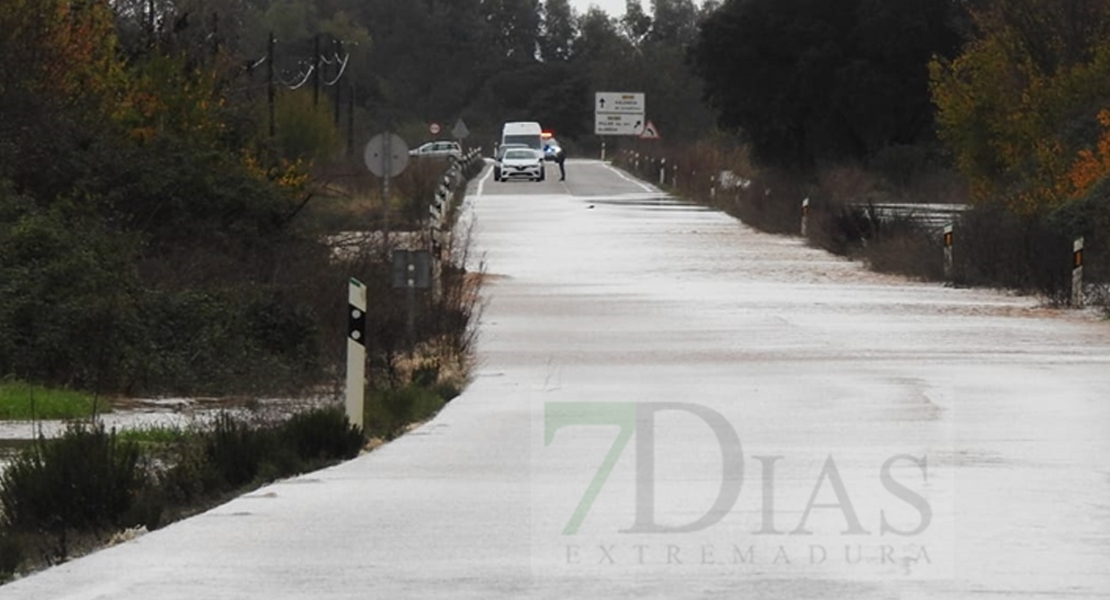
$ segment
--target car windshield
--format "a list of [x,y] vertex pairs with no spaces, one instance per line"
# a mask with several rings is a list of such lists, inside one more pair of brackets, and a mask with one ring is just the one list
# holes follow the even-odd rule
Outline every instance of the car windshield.
[[541,147],[541,139],[539,133],[535,134],[515,135],[508,135],[504,136],[503,141],[504,145],[513,144],[519,144],[539,150]]
[[510,149],[505,154],[505,158],[510,159],[535,159],[535,154],[533,151],[524,149]]

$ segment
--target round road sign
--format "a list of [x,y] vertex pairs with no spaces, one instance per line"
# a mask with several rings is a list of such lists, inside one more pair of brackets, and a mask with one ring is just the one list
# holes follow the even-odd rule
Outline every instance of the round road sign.
[[437,135],[441,132],[441,127],[438,123],[432,122],[429,127],[429,130],[432,135]]
[[364,152],[364,161],[369,170],[378,177],[394,177],[403,172],[407,165],[409,157],[407,144],[399,136],[390,133],[375,135],[367,145]]

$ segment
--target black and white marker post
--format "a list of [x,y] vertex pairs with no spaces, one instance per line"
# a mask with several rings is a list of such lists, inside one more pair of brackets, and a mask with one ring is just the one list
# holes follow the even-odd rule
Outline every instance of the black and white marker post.
[[953,254],[954,238],[954,225],[949,224],[944,227],[943,234],[943,239],[944,261],[943,267],[945,280],[950,282],[953,278],[954,270]]
[[801,218],[800,235],[804,238],[808,237],[808,224],[810,209],[810,200],[807,196],[802,202],[801,209]]
[[349,288],[346,396],[345,408],[349,422],[361,429],[363,426],[364,404],[366,346],[365,348],[367,291],[365,285],[352,277],[349,281]]
[[1071,306],[1075,308],[1083,308],[1085,301],[1083,287],[1083,261],[1084,237],[1073,240],[1072,280],[1071,301]]

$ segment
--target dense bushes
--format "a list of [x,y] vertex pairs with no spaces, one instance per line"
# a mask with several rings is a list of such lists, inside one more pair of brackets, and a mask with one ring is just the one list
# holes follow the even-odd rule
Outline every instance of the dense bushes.
[[[141,276],[137,255],[143,245],[138,237],[111,230],[102,220],[62,203],[45,209],[18,197],[0,194],[0,310],[0,372],[21,378],[104,392],[236,393],[241,391],[286,389],[315,381],[320,372],[318,325],[309,306],[291,299],[287,286],[255,284],[247,271],[242,282],[229,281],[209,272],[215,282],[157,282],[171,277]],[[172,277],[180,279],[190,278],[180,264]]]
[[[932,148],[900,148],[875,157],[868,165],[825,167],[815,175],[753,167],[742,153],[708,152],[702,145],[681,151],[674,149],[652,155],[621,154],[617,162],[650,180],[658,180],[659,155],[667,157],[666,181],[681,195],[721,208],[764,232],[796,234],[801,230],[801,199],[809,197],[808,242],[834,253],[862,260],[875,270],[959,285],[1004,288],[1037,295],[1058,306],[1070,302],[1073,240],[1082,236],[1085,241],[1084,279],[1087,301],[1110,308],[1110,179],[1094,187],[1088,194],[1049,213],[1019,215],[1001,204],[979,203],[953,218],[954,242],[952,271],[945,273],[942,226],[920,221],[908,210],[900,213],[880,210],[880,204],[961,203],[967,198],[966,183],[950,170]],[[712,181],[716,187],[705,187],[704,181]]]
[[86,546],[105,535],[124,528],[143,527],[153,529],[248,486],[302,472],[356,456],[365,442],[361,429],[348,424],[344,412],[337,408],[322,408],[297,414],[284,422],[255,421],[228,413],[220,413],[209,428],[181,432],[170,440],[141,443],[133,436],[123,437],[99,424],[71,426],[59,439],[39,439],[7,465],[0,479],[0,575],[10,575],[23,560],[44,556],[48,562],[67,559],[75,545]]
[[89,530],[105,527],[118,527],[145,483],[145,474],[141,468],[139,448],[135,443],[120,440],[115,433],[106,431],[103,426],[73,425],[58,441],[50,442],[41,439],[14,459],[0,476],[0,507],[2,511],[2,523],[7,527],[21,531],[38,531]]

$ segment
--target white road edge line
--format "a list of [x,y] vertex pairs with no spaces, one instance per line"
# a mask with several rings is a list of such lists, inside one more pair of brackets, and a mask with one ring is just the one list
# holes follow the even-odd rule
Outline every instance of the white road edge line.
[[484,176],[479,180],[477,187],[475,197],[482,197],[484,190],[484,186],[487,180],[492,176],[493,170],[494,169],[490,168],[486,172]]
[[627,175],[621,170],[612,166],[608,163],[602,163],[605,167],[616,174],[623,179],[638,186],[646,192],[653,193],[664,193],[654,186],[632,178]]

